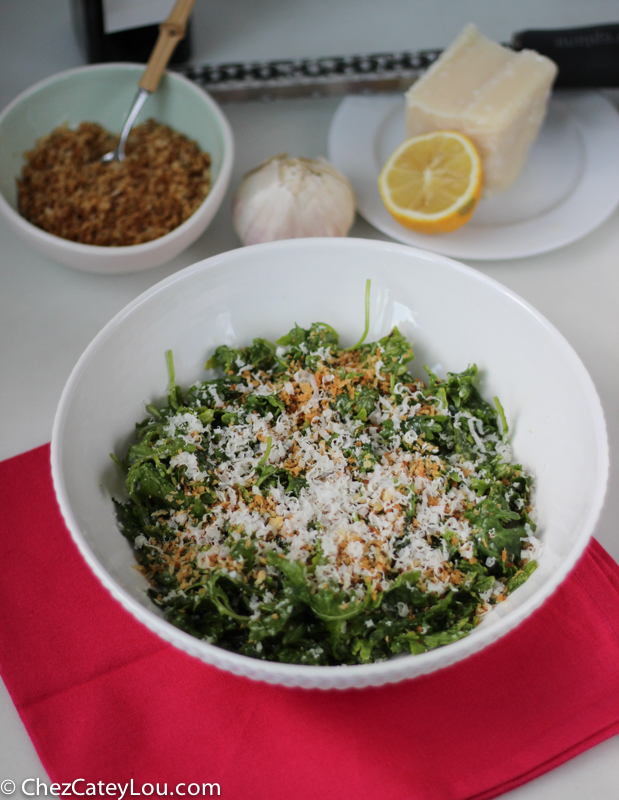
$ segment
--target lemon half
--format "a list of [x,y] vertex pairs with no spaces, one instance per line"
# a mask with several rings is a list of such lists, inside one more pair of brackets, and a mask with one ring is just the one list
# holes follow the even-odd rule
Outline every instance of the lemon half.
[[442,233],[454,231],[463,225],[470,219],[481,195],[483,174],[480,157],[470,139],[459,132],[445,131],[436,131],[411,138],[402,143],[391,155],[380,173],[378,183],[380,194],[389,213],[406,228],[425,233]]

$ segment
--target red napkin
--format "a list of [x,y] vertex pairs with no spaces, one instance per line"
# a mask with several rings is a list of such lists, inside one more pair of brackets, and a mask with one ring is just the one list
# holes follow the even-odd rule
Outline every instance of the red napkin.
[[0,668],[7,687],[51,779],[60,783],[82,779],[75,790],[85,792],[88,782],[127,784],[126,797],[148,783],[166,794],[203,794],[202,784],[219,784],[221,797],[260,800],[322,798],[455,800],[493,798],[543,773],[619,731],[619,568],[594,540],[572,574],[538,612],[497,643],[462,662],[431,675],[379,688],[328,692],[286,689],[235,677],[204,664],[171,647],[139,624],[102,588],[76,551],[56,505],[49,468],[48,446],[0,463],[2,567],[0,586]]

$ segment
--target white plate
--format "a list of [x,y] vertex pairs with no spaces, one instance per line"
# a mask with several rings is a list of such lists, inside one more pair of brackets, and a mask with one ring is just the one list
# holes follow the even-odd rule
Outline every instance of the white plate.
[[351,181],[356,194],[358,210],[372,225],[396,240],[449,256],[482,260],[518,258],[553,250],[584,236],[604,221],[619,203],[619,113],[602,95],[592,92],[562,92],[552,96],[543,128],[533,147],[522,174],[507,192],[482,199],[471,221],[457,232],[426,236],[403,228],[388,213],[378,192],[377,181],[380,170],[393,150],[405,139],[403,95],[348,97],[340,104],[332,122],[329,135],[329,160]]

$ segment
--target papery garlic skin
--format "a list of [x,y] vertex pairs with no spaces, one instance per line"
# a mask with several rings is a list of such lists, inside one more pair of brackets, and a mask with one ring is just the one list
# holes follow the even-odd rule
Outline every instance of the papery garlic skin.
[[233,219],[236,232],[244,245],[302,237],[345,236],[353,224],[355,213],[355,199],[353,189],[343,175],[323,159],[288,158],[287,154],[281,154],[264,162],[245,175],[235,195],[233,202]]

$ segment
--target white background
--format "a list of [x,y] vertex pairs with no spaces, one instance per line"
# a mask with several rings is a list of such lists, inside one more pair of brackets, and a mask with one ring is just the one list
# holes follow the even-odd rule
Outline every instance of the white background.
[[[474,21],[487,36],[506,43],[515,31],[533,27],[564,27],[619,21],[619,4],[612,0],[338,0],[197,0],[194,16],[194,61],[209,62],[365,53],[447,46],[466,22]],[[76,272],[33,253],[0,222],[0,460],[49,441],[56,404],[73,365],[92,338],[115,313],[145,289],[176,270],[214,254],[239,246],[231,224],[229,195],[210,228],[190,249],[163,267],[136,275],[108,277]],[[578,242],[554,252],[511,262],[467,262],[510,287],[538,308],[563,333],[582,358],[599,391],[605,411],[611,443],[611,480],[606,504],[596,536],[615,559],[619,560],[619,312],[619,211],[599,228]],[[84,63],[70,24],[68,0],[0,0],[0,108],[34,82],[56,72]],[[326,156],[328,126],[340,100],[331,98],[244,104],[224,107],[236,136],[237,156],[230,195],[243,174],[262,159],[283,151],[309,157]],[[615,737],[529,784],[504,796],[514,800],[575,800],[587,796],[603,800],[614,800],[619,794],[619,737]],[[46,776],[7,692],[0,687],[0,781],[10,777],[19,784],[26,777]],[[359,218],[351,235],[386,239]],[[606,93],[619,108],[619,91]]]
[[168,16],[174,4],[174,0],[103,0],[104,30],[108,33],[160,23]]

